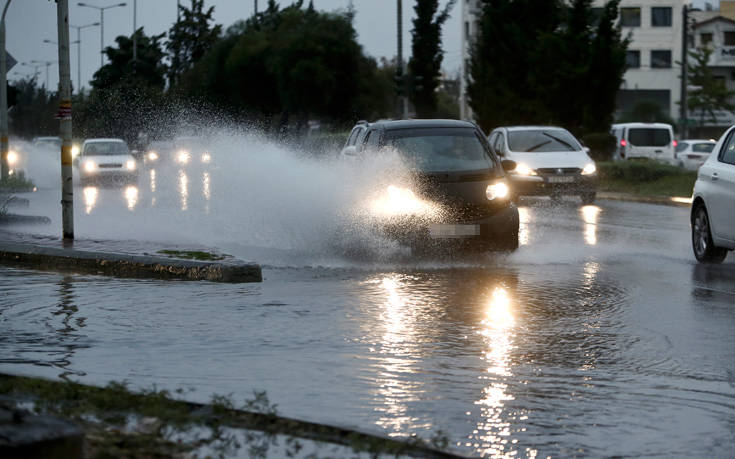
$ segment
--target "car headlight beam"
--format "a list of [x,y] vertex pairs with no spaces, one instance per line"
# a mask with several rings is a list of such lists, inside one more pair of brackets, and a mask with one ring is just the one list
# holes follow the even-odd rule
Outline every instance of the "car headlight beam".
[[151,161],[156,161],[159,157],[157,152],[153,151],[149,151],[147,155],[147,159]]
[[93,161],[89,161],[89,160],[84,163],[84,170],[89,173],[95,172],[97,170],[97,166]]
[[498,199],[504,199],[509,196],[510,190],[507,184],[503,181],[499,181],[491,184],[486,188],[486,196],[488,200],[492,201]]
[[584,167],[582,171],[582,175],[591,175],[597,172],[596,167],[594,163],[589,163],[584,166]]
[[523,176],[536,176],[537,172],[525,164],[523,163],[518,163],[513,171],[515,174]]
[[210,163],[211,161],[211,157],[210,153],[206,152],[204,153],[203,153],[201,157],[201,161],[204,163]]
[[16,152],[11,150],[12,151],[8,151],[7,156],[7,160],[9,165],[11,166],[15,165],[18,161],[19,160],[19,156]]
[[127,160],[126,165],[126,169],[129,170],[135,170],[136,166],[136,164],[135,160],[134,160],[130,159],[132,160]]
[[184,150],[180,150],[177,154],[176,157],[177,161],[182,164],[186,164],[189,162],[190,156],[189,152]]

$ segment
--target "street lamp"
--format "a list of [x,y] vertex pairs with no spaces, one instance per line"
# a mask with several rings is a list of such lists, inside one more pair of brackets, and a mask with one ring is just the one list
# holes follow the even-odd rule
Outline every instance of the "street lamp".
[[104,10],[113,8],[118,7],[125,7],[126,3],[122,3],[101,7],[94,5],[87,4],[79,1],[78,6],[92,8],[96,9],[100,11],[100,24],[101,28],[100,43],[101,47],[100,56],[100,68],[104,65],[103,61],[104,57]]
[[49,66],[59,61],[44,61],[34,60],[30,62],[33,64],[45,65],[46,67],[46,84],[45,86],[46,90],[49,90]]

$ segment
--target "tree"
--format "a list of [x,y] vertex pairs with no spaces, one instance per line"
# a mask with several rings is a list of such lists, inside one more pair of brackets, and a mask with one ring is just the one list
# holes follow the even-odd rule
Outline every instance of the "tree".
[[201,60],[204,56],[219,39],[222,29],[221,25],[209,26],[213,19],[214,6],[204,11],[204,0],[191,0],[191,9],[179,5],[180,19],[169,29],[169,39],[166,46],[170,56],[171,62],[169,69],[169,82],[171,86],[175,85],[182,73],[192,68],[194,64]]
[[615,99],[625,71],[625,54],[629,40],[623,38],[616,23],[619,0],[610,0],[598,16],[593,13],[591,0],[573,0],[568,3],[555,0],[484,0],[478,36],[471,49],[467,92],[470,104],[482,128],[489,131],[493,127],[510,124],[560,124],[580,135],[586,132],[605,131],[609,128],[615,107]]
[[704,46],[689,52],[690,59],[688,63],[689,84],[697,88],[688,92],[687,103],[692,112],[699,112],[700,124],[709,121],[717,123],[716,111],[728,111],[733,112],[735,106],[730,102],[735,95],[735,91],[728,90],[723,80],[716,78],[708,63],[713,50],[710,47]]
[[58,94],[48,92],[45,88],[37,86],[36,77],[19,80],[14,83],[16,94],[15,104],[9,114],[9,130],[16,136],[23,138],[29,138],[41,135],[48,135],[58,131],[58,120],[53,118],[58,109]]
[[440,83],[443,54],[441,47],[441,28],[448,18],[456,0],[450,0],[441,12],[438,12],[439,0],[417,0],[414,9],[416,16],[413,20],[412,41],[412,57],[408,63],[409,77],[412,82],[410,96],[419,117],[426,118],[435,117],[437,110],[437,98],[436,91]]
[[94,89],[104,89],[122,85],[134,87],[140,85],[157,88],[163,90],[165,83],[166,68],[163,62],[164,55],[161,42],[164,34],[149,37],[144,34],[142,27],[135,32],[137,36],[137,62],[133,62],[133,42],[132,37],[118,36],[115,40],[117,47],[108,46],[105,50],[109,63],[101,67],[93,76],[91,84]]

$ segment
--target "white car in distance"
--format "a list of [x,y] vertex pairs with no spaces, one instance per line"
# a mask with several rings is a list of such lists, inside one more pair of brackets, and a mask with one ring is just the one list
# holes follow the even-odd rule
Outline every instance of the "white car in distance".
[[693,250],[697,261],[704,263],[720,263],[725,259],[729,250],[735,249],[735,212],[732,207],[735,202],[735,125],[720,138],[712,152],[699,170],[693,193],[693,199],[690,219]]
[[716,141],[703,139],[692,139],[690,140],[683,140],[679,141],[675,151],[675,156],[678,162],[678,165],[686,169],[696,171],[708,158],[716,145]]
[[121,139],[100,138],[98,139],[88,139],[83,143],[80,154],[75,161],[78,167],[82,183],[97,181],[108,182],[131,181],[137,181],[138,175],[138,166],[125,141]]

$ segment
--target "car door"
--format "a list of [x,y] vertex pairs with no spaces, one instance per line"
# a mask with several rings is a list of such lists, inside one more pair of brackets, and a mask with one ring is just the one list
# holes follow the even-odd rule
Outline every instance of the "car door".
[[712,168],[707,170],[703,179],[710,181],[710,190],[707,205],[711,226],[715,237],[726,239],[730,241],[735,241],[735,130],[732,130],[718,155],[717,159]]

